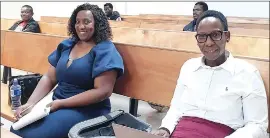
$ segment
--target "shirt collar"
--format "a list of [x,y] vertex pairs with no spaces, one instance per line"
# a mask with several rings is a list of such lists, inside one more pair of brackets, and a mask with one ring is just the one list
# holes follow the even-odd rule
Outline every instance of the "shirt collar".
[[200,64],[199,62],[194,70],[195,71],[196,71],[201,68],[213,69],[214,70],[222,68],[228,71],[233,75],[234,75],[235,71],[235,65],[233,61],[234,61],[234,58],[230,52],[228,50],[227,54],[229,54],[229,56],[226,61],[222,64],[218,66],[214,67],[212,67],[205,65],[205,59],[204,57],[200,57]]

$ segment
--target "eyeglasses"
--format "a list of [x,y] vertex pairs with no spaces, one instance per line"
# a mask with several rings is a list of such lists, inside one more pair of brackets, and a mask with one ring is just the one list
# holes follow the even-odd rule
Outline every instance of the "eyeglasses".
[[210,37],[213,41],[220,41],[222,38],[222,34],[225,32],[229,32],[227,31],[214,31],[209,34],[196,34],[195,37],[198,43],[204,43],[208,40],[207,39],[209,35]]

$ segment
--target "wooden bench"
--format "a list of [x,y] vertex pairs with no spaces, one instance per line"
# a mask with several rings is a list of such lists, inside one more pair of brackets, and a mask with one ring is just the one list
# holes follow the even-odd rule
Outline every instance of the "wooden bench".
[[8,30],[14,23],[18,21],[18,19],[9,19],[1,18],[1,30]]
[[[176,24],[182,24],[186,25],[187,24],[193,20],[193,17],[191,16],[176,16],[178,15],[167,16],[161,15],[163,16],[156,15],[152,16],[132,15],[122,15],[123,21],[129,21],[131,22],[138,21],[150,23],[161,23],[173,21],[171,22],[175,23],[176,21]],[[269,30],[269,19],[265,18],[255,18],[247,17],[243,18],[239,17],[228,17],[227,20],[228,20],[228,24],[230,28],[236,28],[255,29],[264,29]]]
[[[165,25],[182,25],[184,26],[188,24],[192,19],[191,17],[181,16],[176,18],[174,17],[170,17],[158,16],[150,17],[131,15],[122,15],[123,21],[128,22],[133,22],[151,24],[155,24],[157,23]],[[230,17],[229,16],[228,21],[229,28],[237,28],[250,29],[265,30],[269,30],[269,19],[248,18],[235,17]],[[67,23],[69,18],[70,17],[61,17],[45,16],[41,16],[40,20],[46,22],[54,22]]]
[[[200,52],[194,37],[195,33],[191,32],[175,31],[153,30],[149,30],[135,28],[117,27],[112,27],[113,38],[114,42],[130,44],[150,46],[154,46],[180,50],[182,49],[196,52]],[[263,37],[247,36],[235,35],[231,34],[231,41],[227,44],[227,48],[234,54],[244,56],[249,56],[263,58],[269,58],[269,37]],[[67,28],[66,24],[56,23],[50,23],[40,22],[40,26],[42,33],[57,35],[63,36],[67,36]],[[1,24],[5,24],[5,20],[1,20]]]
[[[114,91],[115,93],[137,99],[168,106],[173,95],[180,69],[184,62],[189,59],[200,56],[200,53],[181,50],[176,50],[146,46],[135,45],[120,43],[115,43],[117,48],[124,59],[125,69],[125,74],[117,82]],[[7,66],[21,70],[43,74],[47,71],[49,64],[47,60],[48,55],[54,50],[61,41],[67,37],[42,34],[35,34],[7,31],[1,30],[1,64]],[[268,97],[269,97],[269,59],[264,59],[234,56],[243,59],[253,64],[259,69],[265,85]],[[7,96],[8,90],[4,84],[1,84],[1,116],[9,120],[14,121],[13,116],[7,102]]]
[[[139,14],[139,16],[154,17],[165,17],[180,18],[186,18],[193,19],[193,16],[191,15],[177,15],[161,14]],[[235,16],[226,16],[227,19],[234,20],[242,19],[250,21],[261,21],[268,22],[269,20],[269,18],[257,17],[241,17],[237,16],[239,17]]]
[[[60,22],[54,22],[40,21],[38,22],[39,24],[41,29],[41,33],[46,33],[50,34],[52,32],[54,34],[62,35],[66,36],[67,34],[67,22],[64,23]],[[132,23],[133,22],[120,22],[112,21],[110,20],[109,22],[111,27],[123,27],[138,28],[140,27],[140,23],[136,22]],[[1,29],[4,30],[8,30],[13,24],[19,20],[20,19],[9,19],[1,18]]]
[[[129,44],[133,44],[149,46],[153,46],[173,49],[180,50],[187,50],[195,52],[200,52],[200,51],[195,40],[195,33],[191,32],[182,32],[154,30],[149,30],[129,28],[113,28],[113,40],[116,42]],[[231,40],[226,46],[228,50],[230,50],[233,54],[237,55],[257,57],[265,58],[269,58],[269,38],[263,37],[244,36],[236,35],[231,35]]]
[[[269,24],[269,18],[252,17],[240,17],[230,16],[226,16],[226,17],[228,21],[228,22],[245,23],[264,24]],[[183,19],[187,19],[191,21],[193,18],[193,16],[191,15],[173,15],[157,14],[139,14],[139,16],[137,15],[139,17],[157,18],[170,18]],[[122,15],[125,16],[127,15]]]
[[[166,30],[178,32],[182,31],[185,25],[180,24],[176,24],[166,23],[168,24],[161,23],[157,23],[137,22],[127,22],[123,21],[119,22],[113,21],[109,21],[111,28],[112,26],[112,31],[116,31],[113,29],[122,27],[129,28],[135,28],[135,29],[139,28],[145,30],[153,30],[168,31]],[[45,21],[40,21],[38,22],[40,26],[41,30],[41,33],[60,35],[66,36],[67,34],[67,23],[55,22],[47,22],[47,20]],[[230,30],[232,34],[243,35],[252,36],[265,37],[269,38],[269,30],[257,29],[248,29],[242,28],[238,27],[240,28],[232,28],[228,29]],[[13,19],[5,19],[1,18],[1,28],[2,30],[6,30],[11,27],[14,23],[15,22],[19,20]]]
[[[184,27],[187,23],[185,24],[181,24],[177,23],[176,25],[175,21],[171,21],[171,20],[165,22],[164,19],[161,23],[161,21],[153,21],[151,18],[146,20],[152,20],[150,21],[143,21],[136,18],[133,22],[133,18],[132,18],[129,20],[122,21],[120,22],[110,21],[111,26],[114,27],[126,27],[135,28],[148,29],[163,30],[182,31]],[[230,30],[232,34],[243,35],[254,36],[265,37],[269,38],[269,28],[267,29],[252,27],[244,27],[248,25],[248,23],[242,23],[242,22],[239,24],[236,22],[231,23],[236,25],[232,26],[230,26]],[[66,23],[68,22],[63,22],[69,19],[66,17],[55,17],[45,16],[41,16],[41,21],[46,22],[53,22]],[[263,25],[259,24],[252,23],[253,26],[257,25],[261,26]],[[267,27],[269,25],[268,23]],[[157,20],[159,19],[154,19]]]

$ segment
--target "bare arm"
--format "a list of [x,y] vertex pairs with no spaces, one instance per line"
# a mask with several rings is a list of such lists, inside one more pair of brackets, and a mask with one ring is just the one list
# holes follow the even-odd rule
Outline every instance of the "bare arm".
[[56,84],[57,83],[56,80],[56,71],[54,67],[52,66],[50,66],[48,72],[45,74],[43,76],[39,82],[37,86],[27,102],[29,104],[36,104],[36,103],[50,92]]
[[117,72],[115,71],[108,71],[103,73],[94,79],[94,88],[92,89],[76,95],[66,99],[61,100],[61,105],[60,107],[70,108],[71,107],[78,107],[87,105],[100,102],[107,98],[111,96],[116,80],[117,76]]

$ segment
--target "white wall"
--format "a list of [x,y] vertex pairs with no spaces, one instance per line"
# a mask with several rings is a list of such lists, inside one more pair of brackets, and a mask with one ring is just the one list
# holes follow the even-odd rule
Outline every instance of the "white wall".
[[[127,2],[128,12],[127,14],[138,14],[142,13],[155,14],[163,14],[182,15],[192,15],[192,10],[194,6],[195,2]],[[250,17],[260,17],[269,18],[269,3],[267,2],[207,2],[209,9],[221,11],[225,16],[231,16]]]
[[[143,13],[144,14],[161,14],[184,15],[192,15],[192,9],[195,2],[111,2],[114,6],[114,10],[120,11],[120,14],[131,15],[135,15]],[[31,5],[34,9],[35,14],[34,17],[36,20],[40,20],[40,16],[49,16],[70,17],[71,13],[76,7],[76,6],[85,2],[1,2],[1,18],[13,18],[20,19],[20,10],[21,6],[27,4]],[[269,18],[269,2],[207,2],[209,9],[219,10],[226,16],[254,17],[260,17]],[[102,8],[106,2],[92,2],[90,3],[95,4]]]
[[[34,18],[37,20],[41,19],[40,18],[40,16],[52,16],[65,17],[69,17],[74,9],[79,5],[85,3],[83,2],[1,2],[1,18],[7,18],[18,19],[20,18],[20,14],[21,6],[26,5],[30,5],[33,7],[34,11]],[[117,11],[118,10],[121,13],[125,13],[125,2],[112,2],[112,3]],[[97,5],[102,8],[105,3],[106,2],[90,2],[93,4]]]

